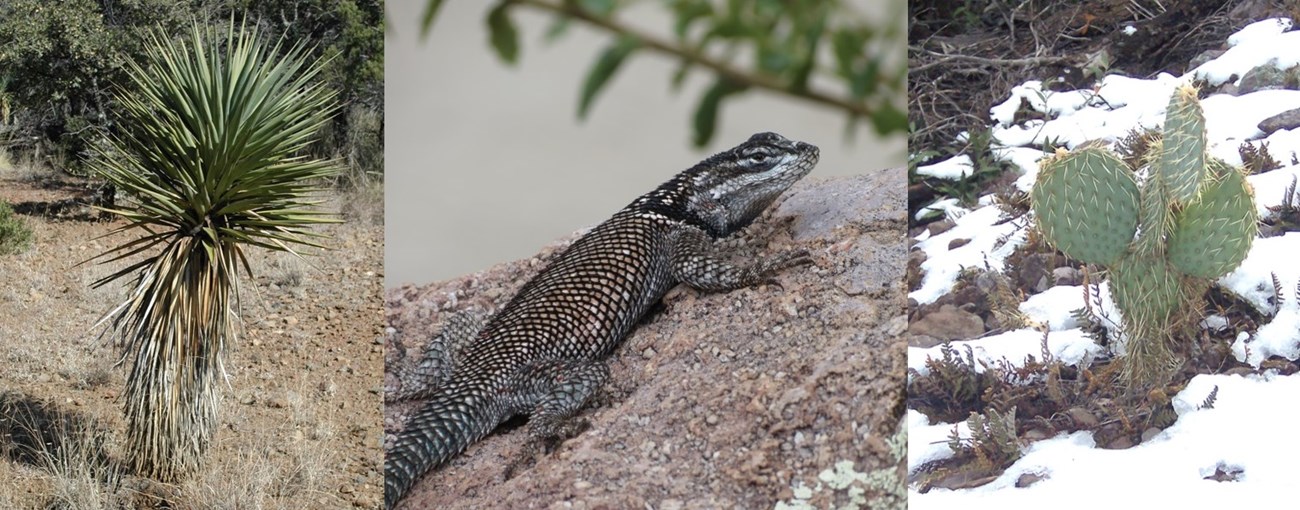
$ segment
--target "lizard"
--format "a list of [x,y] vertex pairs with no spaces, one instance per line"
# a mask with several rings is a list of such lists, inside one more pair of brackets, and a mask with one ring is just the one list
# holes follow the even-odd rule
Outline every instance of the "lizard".
[[609,376],[604,359],[670,289],[681,283],[700,290],[718,292],[769,282],[783,269],[811,263],[810,253],[802,249],[789,250],[739,266],[726,261],[727,238],[750,224],[787,189],[810,172],[820,158],[818,147],[767,132],[755,134],[740,145],[709,157],[637,199],[583,235],[526,284],[488,321],[465,314],[447,320],[438,334],[444,341],[427,344],[424,358],[405,373],[396,373],[402,388],[385,396],[386,402],[425,398],[385,455],[385,508],[393,508],[422,475],[440,466],[516,414],[529,414],[529,435],[542,443],[572,436],[579,429],[572,418]]

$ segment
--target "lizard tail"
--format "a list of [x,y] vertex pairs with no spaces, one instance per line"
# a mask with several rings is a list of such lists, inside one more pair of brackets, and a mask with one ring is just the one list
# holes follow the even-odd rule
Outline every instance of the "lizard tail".
[[400,501],[419,478],[463,451],[471,444],[491,432],[500,422],[489,399],[484,398],[482,393],[462,387],[436,395],[417,411],[397,438],[392,448],[385,454],[385,508],[390,510]]

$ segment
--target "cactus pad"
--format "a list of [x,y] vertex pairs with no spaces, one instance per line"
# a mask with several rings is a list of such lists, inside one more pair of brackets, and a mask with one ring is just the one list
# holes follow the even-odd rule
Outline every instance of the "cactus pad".
[[1163,143],[1154,167],[1174,204],[1185,204],[1196,196],[1207,169],[1205,153],[1206,147],[1205,118],[1197,97],[1197,90],[1189,85],[1183,85],[1175,90],[1167,107],[1162,139]]
[[1211,161],[1215,176],[1208,181],[1201,194],[1179,213],[1173,230],[1169,238],[1167,255],[1172,265],[1179,271],[1186,275],[1210,279],[1221,277],[1236,268],[1246,256],[1257,233],[1257,215],[1250,187],[1241,172],[1216,159]]
[[1113,264],[1123,256],[1137,228],[1139,197],[1138,186],[1130,170],[1118,156],[1101,148],[1086,148],[1067,154],[1059,154],[1045,161],[1031,194],[1032,203],[1040,229],[1048,241],[1070,257],[1085,263],[1107,265]]
[[1181,277],[1169,267],[1164,258],[1132,255],[1123,259],[1111,270],[1109,281],[1111,293],[1117,305],[1124,315],[1126,327],[1132,334],[1135,326],[1138,331],[1145,331],[1149,328],[1158,328],[1168,322],[1173,313],[1183,304],[1184,296]]

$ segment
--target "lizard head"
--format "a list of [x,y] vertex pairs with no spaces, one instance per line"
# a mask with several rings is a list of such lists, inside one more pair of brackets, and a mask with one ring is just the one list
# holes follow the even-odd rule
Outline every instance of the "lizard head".
[[744,228],[757,218],[777,197],[809,172],[819,160],[819,149],[813,145],[788,139],[775,133],[765,132],[753,135],[745,142],[727,151],[711,156],[692,169],[692,182],[695,192],[687,201],[687,210],[708,225],[711,235],[722,237]]

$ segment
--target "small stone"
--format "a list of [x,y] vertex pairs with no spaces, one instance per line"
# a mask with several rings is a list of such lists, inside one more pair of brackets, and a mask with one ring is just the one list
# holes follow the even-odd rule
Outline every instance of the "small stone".
[[928,228],[932,236],[941,234],[953,228],[956,224],[954,220],[947,218],[932,223]]
[[1056,285],[1063,285],[1073,286],[1081,284],[1081,272],[1077,269],[1066,266],[1053,269],[1052,274],[1053,280]]
[[960,309],[952,305],[945,304],[938,310],[925,316],[911,324],[908,330],[909,335],[917,336],[923,335],[942,340],[958,340],[975,338],[984,333],[984,322],[978,315]]
[[591,488],[593,486],[590,482],[583,480],[579,480],[573,483],[573,487],[577,490],[583,491]]
[[1279,113],[1263,120],[1257,126],[1266,136],[1280,130],[1291,130],[1300,128],[1300,108],[1297,108]]
[[1093,429],[1100,425],[1100,421],[1091,413],[1084,409],[1079,407],[1075,407],[1068,410],[1066,414],[1081,428],[1086,429]]
[[1028,487],[1042,480],[1043,480],[1049,477],[1045,474],[1029,473],[1023,473],[1018,478],[1015,485],[1018,488],[1023,488]]

